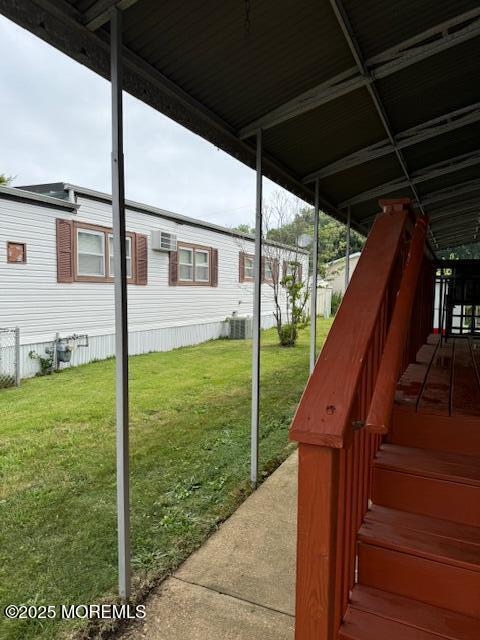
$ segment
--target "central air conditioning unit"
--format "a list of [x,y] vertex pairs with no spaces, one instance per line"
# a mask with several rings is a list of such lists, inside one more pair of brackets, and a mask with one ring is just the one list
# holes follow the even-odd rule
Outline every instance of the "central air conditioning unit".
[[156,251],[172,252],[177,250],[177,238],[174,234],[166,232],[159,230],[152,230],[151,236],[152,244],[152,249]]
[[233,316],[229,318],[230,328],[230,333],[229,338],[239,340],[248,339],[252,339],[252,328],[253,324],[252,317],[248,316]]

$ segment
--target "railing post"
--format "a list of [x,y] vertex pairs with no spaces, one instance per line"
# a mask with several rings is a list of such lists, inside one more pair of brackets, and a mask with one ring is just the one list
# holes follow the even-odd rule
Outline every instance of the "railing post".
[[335,609],[336,597],[341,597],[336,592],[336,534],[338,515],[339,461],[340,450],[332,448],[299,443],[298,506],[297,561],[296,616],[295,640],[335,640]]

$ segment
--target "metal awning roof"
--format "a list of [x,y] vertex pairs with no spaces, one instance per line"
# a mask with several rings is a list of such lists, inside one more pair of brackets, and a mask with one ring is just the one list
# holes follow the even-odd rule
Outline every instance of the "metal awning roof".
[[431,242],[433,250],[476,241],[479,228],[480,202],[480,4],[479,0],[398,0],[392,3],[378,0],[223,0],[190,0],[181,3],[174,0],[0,0],[0,12],[104,77],[109,77],[109,11],[115,4],[124,9],[124,32],[125,90],[253,167],[255,162],[255,131],[262,127],[265,155],[265,175],[309,202],[313,202],[315,178],[319,179],[322,209],[343,221],[350,206],[353,227],[366,233],[378,209],[377,198],[411,196],[431,219]]

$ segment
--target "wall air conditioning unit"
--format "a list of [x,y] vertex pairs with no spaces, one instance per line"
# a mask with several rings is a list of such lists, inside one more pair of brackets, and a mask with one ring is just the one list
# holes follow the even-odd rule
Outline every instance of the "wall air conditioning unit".
[[252,339],[252,326],[253,322],[252,317],[248,316],[233,316],[229,318],[230,328],[230,339],[242,340],[243,339]]
[[156,251],[172,252],[177,250],[177,238],[174,234],[166,232],[159,230],[152,230],[151,236],[152,244],[152,249]]

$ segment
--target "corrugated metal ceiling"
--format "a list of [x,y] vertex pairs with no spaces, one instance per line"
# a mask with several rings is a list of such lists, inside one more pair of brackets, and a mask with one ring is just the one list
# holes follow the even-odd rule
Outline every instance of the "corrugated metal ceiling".
[[[241,139],[238,131],[306,92],[311,94],[296,101],[296,112],[264,130],[266,175],[312,203],[313,184],[301,184],[304,176],[389,137],[367,88],[359,86],[362,80],[345,36],[331,6],[336,0],[260,0],[242,1],[191,0],[182,4],[174,0],[139,0],[124,11],[124,39],[126,50],[125,89],[252,167],[254,163],[254,138]],[[480,102],[480,0],[398,0],[395,4],[378,0],[342,0],[347,26],[364,60],[377,56],[377,62],[366,71],[376,74],[388,60],[379,61],[378,55],[446,22],[473,11],[447,34],[447,25],[422,44],[436,43],[437,52],[420,60],[419,49],[409,48],[409,65],[402,69],[403,60],[391,73],[373,82],[392,136],[437,117]],[[85,0],[27,0],[22,3],[0,0],[1,12],[97,72],[108,77],[108,24],[105,19],[92,33],[86,26],[86,12],[93,16],[97,6],[116,2]],[[452,199],[443,190],[480,177],[478,164],[424,181],[415,186],[427,213],[432,213],[433,248],[476,240],[478,216],[474,204],[480,204],[480,191],[465,188]],[[338,205],[355,196],[394,180],[406,180],[400,162],[393,152],[381,158],[359,160],[357,166],[339,170],[320,181],[324,208],[341,220],[347,215]],[[410,178],[429,166],[477,150],[480,131],[480,120],[410,146],[402,151]],[[351,206],[353,224],[366,231],[378,207],[375,196]],[[355,86],[333,99],[329,99],[320,85],[348,72]],[[441,222],[434,215],[447,204],[459,207],[473,200],[473,208],[459,216],[442,214]],[[391,197],[414,195],[409,186],[392,188]],[[437,46],[444,37],[447,46]]]

